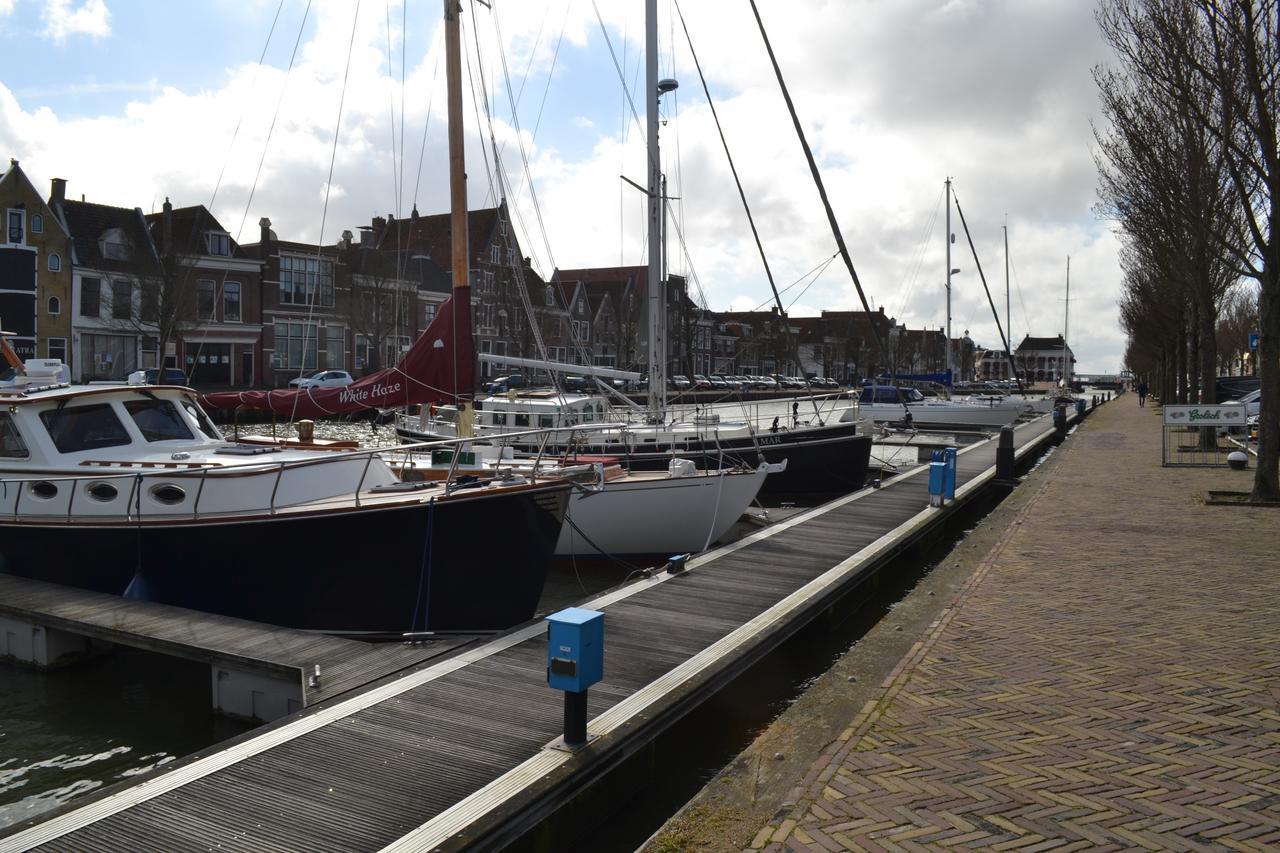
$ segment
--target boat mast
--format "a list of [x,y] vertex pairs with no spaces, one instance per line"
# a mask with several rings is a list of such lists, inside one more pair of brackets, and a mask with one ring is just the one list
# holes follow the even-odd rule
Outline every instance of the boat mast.
[[[1012,343],[1012,332],[1010,308],[1010,279],[1009,272],[1010,268],[1008,247],[1007,214],[1006,215],[1006,222],[1003,227],[1004,243],[1004,257],[1006,288],[1006,328],[1008,333],[1007,344],[1011,349]],[[1010,360],[1013,354],[1010,350],[1006,355]]]
[[[452,296],[456,305],[470,299],[469,284],[469,247],[461,75],[460,30],[460,0],[444,0],[444,9],[450,186],[451,223]],[[472,430],[472,414],[469,403],[470,389],[466,389],[467,398],[457,400],[457,437],[470,437]],[[474,359],[474,352],[466,357]]]
[[951,180],[948,176],[945,182],[946,198],[946,254],[945,258],[946,268],[946,358],[945,367],[949,380],[951,379],[952,365],[951,338],[951,273],[952,269],[951,254],[951,245],[953,238],[951,227]]
[[1064,391],[1070,391],[1071,372],[1070,359],[1068,353],[1069,313],[1070,291],[1070,258],[1068,255],[1066,271],[1066,292],[1063,341],[1064,339],[1063,362]]
[[647,183],[648,203],[648,245],[647,290],[649,336],[648,357],[648,391],[647,400],[650,418],[657,422],[664,420],[666,379],[666,345],[663,333],[664,293],[661,277],[662,255],[662,218],[661,175],[658,139],[658,107],[659,93],[657,43],[657,0],[646,0],[646,101],[648,177]]

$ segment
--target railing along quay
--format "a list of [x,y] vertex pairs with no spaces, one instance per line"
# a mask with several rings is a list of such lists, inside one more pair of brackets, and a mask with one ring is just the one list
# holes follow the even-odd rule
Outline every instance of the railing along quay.
[[[896,554],[932,530],[996,479],[996,439],[964,447],[957,456],[955,500],[938,509],[929,507],[929,465],[913,467],[871,488],[846,495],[695,558],[678,574],[658,573],[610,591],[579,606],[605,612],[605,679],[589,691],[589,745],[574,753],[555,748],[562,722],[562,697],[546,686],[546,624],[531,623],[359,694],[307,709],[206,755],[190,758],[143,779],[92,795],[0,838],[0,853],[27,849],[110,848],[183,850],[216,846],[228,850],[495,848],[519,838],[876,572]],[[1014,429],[1014,458],[1023,459],[1062,433],[1079,415],[1073,411],[1058,426],[1046,415]]]

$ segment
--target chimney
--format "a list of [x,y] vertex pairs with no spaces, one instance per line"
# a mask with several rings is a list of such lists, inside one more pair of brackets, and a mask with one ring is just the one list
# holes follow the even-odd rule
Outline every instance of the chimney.
[[360,226],[360,246],[373,246],[375,242],[373,231],[370,226]]
[[350,249],[353,241],[353,233],[349,230],[344,230],[341,235],[341,242],[340,244],[343,249]]
[[65,193],[67,180],[59,178],[53,178],[51,181],[51,197],[50,201],[54,203],[60,203],[65,201]]
[[260,257],[264,259],[268,257],[270,253],[271,229],[270,231],[271,221],[269,218],[265,216],[259,219],[260,233]]
[[173,252],[173,226],[172,215],[173,209],[169,198],[167,196],[163,205],[161,249],[163,255],[168,256]]
[[20,162],[15,158],[10,157],[10,168],[18,168]]

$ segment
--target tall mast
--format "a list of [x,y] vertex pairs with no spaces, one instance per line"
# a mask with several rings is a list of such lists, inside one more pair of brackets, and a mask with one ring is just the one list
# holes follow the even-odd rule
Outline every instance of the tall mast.
[[1070,256],[1067,257],[1066,278],[1066,291],[1063,341],[1064,339],[1063,363],[1064,391],[1069,390],[1071,374],[1071,367],[1068,352],[1069,313],[1070,291]]
[[1006,287],[1006,318],[1007,344],[1010,349],[1006,354],[1006,359],[1011,359],[1012,355],[1012,329],[1010,315],[1010,289],[1008,240],[1007,221],[1007,213],[1006,216],[1006,222],[1003,227],[1004,239],[1004,256]]
[[952,368],[951,335],[951,272],[952,268],[951,253],[952,232],[951,227],[951,180],[948,176],[945,182],[946,196],[946,340],[946,357],[945,368],[950,379]]
[[[469,247],[463,123],[460,46],[460,0],[444,0],[449,162],[450,172],[452,293],[456,304],[469,299]],[[458,400],[457,436],[464,437],[471,435],[471,414],[466,400]],[[474,358],[474,353],[469,353],[468,358]],[[465,391],[470,396],[471,388]]]
[[648,223],[647,232],[648,248],[647,291],[649,334],[648,361],[648,390],[647,401],[650,418],[660,421],[664,416],[666,377],[666,342],[663,333],[664,295],[661,277],[662,255],[662,202],[658,130],[659,122],[658,107],[657,0],[646,0],[646,102],[648,178],[647,182],[648,204]]

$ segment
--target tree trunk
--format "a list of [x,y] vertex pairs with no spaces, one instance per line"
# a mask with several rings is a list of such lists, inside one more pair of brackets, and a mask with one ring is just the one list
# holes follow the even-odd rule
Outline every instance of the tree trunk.
[[1258,458],[1252,493],[1252,500],[1280,501],[1280,267],[1275,256],[1280,254],[1275,241],[1278,237],[1277,229],[1273,227],[1271,250],[1261,287],[1259,300],[1260,340],[1257,352],[1258,372],[1260,376],[1260,404]]
[[1213,312],[1202,307],[1198,313],[1199,327],[1199,338],[1200,370],[1202,391],[1200,401],[1206,404],[1217,403],[1216,388],[1216,378],[1218,370],[1218,352],[1216,334],[1216,319]]
[[1174,402],[1181,404],[1187,404],[1186,384],[1185,380],[1187,373],[1187,343],[1185,311],[1179,311],[1177,323],[1177,336],[1174,360],[1175,364],[1174,372],[1175,394]]
[[1193,404],[1199,402],[1197,398],[1201,383],[1200,338],[1199,319],[1202,312],[1197,304],[1193,301],[1186,333],[1190,345],[1186,367],[1188,377],[1187,384],[1188,402]]

